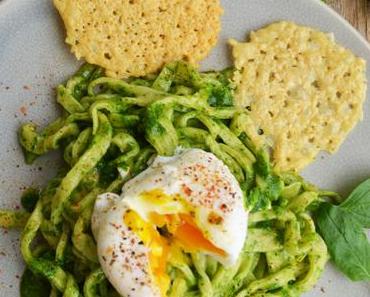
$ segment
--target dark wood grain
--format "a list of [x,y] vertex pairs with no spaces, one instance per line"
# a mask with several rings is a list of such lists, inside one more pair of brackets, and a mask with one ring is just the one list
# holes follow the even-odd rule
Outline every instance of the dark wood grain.
[[330,5],[338,12],[348,20],[360,33],[370,41],[370,0],[329,0],[328,3]]

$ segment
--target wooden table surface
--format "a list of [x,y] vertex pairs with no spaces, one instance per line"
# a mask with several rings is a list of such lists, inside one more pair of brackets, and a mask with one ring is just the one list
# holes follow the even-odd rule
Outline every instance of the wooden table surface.
[[358,29],[360,33],[364,36],[370,41],[370,0],[327,0],[326,2],[334,8],[338,12],[348,20],[354,27]]

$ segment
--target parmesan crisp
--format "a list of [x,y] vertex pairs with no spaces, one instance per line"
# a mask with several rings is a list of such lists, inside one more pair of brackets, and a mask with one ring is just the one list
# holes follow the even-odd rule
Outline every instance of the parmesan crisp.
[[107,76],[116,77],[143,76],[149,73],[156,72],[162,68],[165,63],[177,60],[184,60],[194,64],[206,57],[209,51],[216,43],[220,27],[220,17],[222,13],[219,0],[107,0],[103,1],[79,0],[54,0],[55,6],[58,10],[64,22],[67,34],[66,42],[71,45],[71,49],[78,59],[84,58],[90,63],[105,67]]
[[351,130],[362,117],[362,106],[366,96],[366,65],[364,60],[355,56],[352,52],[335,43],[333,36],[316,30],[310,27],[300,26],[290,22],[278,22],[250,34],[250,41],[243,44],[231,39],[232,50],[237,70],[234,76],[234,80],[237,86],[235,93],[235,98],[237,105],[248,108],[250,115],[255,125],[250,136],[257,144],[267,143],[273,148],[272,157],[276,170],[292,170],[299,171],[314,160],[319,151],[324,150],[332,153],[336,151]]

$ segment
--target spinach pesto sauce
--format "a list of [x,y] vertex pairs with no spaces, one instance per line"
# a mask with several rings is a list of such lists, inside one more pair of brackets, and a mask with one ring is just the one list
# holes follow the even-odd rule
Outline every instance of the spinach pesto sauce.
[[235,297],[268,295],[272,294],[294,296],[311,289],[316,282],[328,258],[325,244],[315,229],[310,212],[312,205],[327,197],[327,192],[320,191],[295,174],[275,172],[266,148],[256,148],[248,135],[248,111],[233,106],[233,90],[230,80],[233,70],[201,73],[184,62],[174,62],[165,66],[159,74],[146,77],[123,80],[104,77],[102,69],[92,65],[86,64],[64,84],[57,87],[57,100],[64,110],[63,115],[39,133],[34,123],[25,124],[20,128],[19,139],[27,162],[32,163],[40,156],[54,150],[62,149],[65,167],[55,178],[51,179],[45,189],[30,191],[21,199],[25,210],[19,213],[11,210],[0,211],[0,226],[23,227],[21,249],[27,268],[22,279],[21,296],[51,296],[73,297],[77,296],[96,297],[100,296],[117,297],[117,293],[107,280],[99,264],[90,222],[96,196],[108,192],[120,193],[123,183],[147,168],[148,161],[156,155],[172,155],[177,147],[198,148],[211,152],[227,166],[236,178],[243,192],[245,206],[250,212],[248,224],[249,232],[245,246],[236,265],[228,268],[202,253],[184,253],[185,264],[180,267],[170,266],[171,287],[167,293],[168,297],[200,296]]
[[51,289],[51,285],[49,283],[45,278],[38,276],[35,275],[30,269],[26,269],[21,279],[20,286],[20,296],[23,297],[49,297]]

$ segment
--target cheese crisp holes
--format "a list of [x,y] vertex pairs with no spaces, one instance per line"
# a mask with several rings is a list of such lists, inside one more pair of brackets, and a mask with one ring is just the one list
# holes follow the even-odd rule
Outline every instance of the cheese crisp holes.
[[269,81],[270,82],[272,82],[276,77],[274,72],[272,72],[271,74],[270,72]]
[[[300,26],[290,22],[278,22],[250,34],[250,40],[243,43],[231,40],[232,50],[236,68],[234,80],[236,86],[235,95],[235,103],[241,107],[253,106],[250,112],[251,122],[255,124],[254,130],[263,129],[265,135],[249,135],[252,141],[261,145],[265,143],[272,145],[272,159],[277,170],[301,170],[312,161],[320,150],[325,150],[332,153],[336,151],[349,132],[362,117],[362,106],[365,99],[366,90],[365,61],[334,42],[333,38],[327,34],[308,27]],[[287,128],[292,133],[287,137]]]
[[318,80],[317,82],[316,80],[312,82],[312,86],[316,88],[317,89],[319,89],[319,85]]

